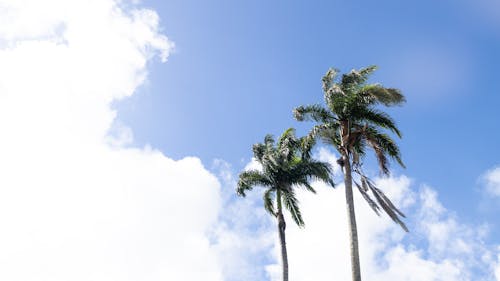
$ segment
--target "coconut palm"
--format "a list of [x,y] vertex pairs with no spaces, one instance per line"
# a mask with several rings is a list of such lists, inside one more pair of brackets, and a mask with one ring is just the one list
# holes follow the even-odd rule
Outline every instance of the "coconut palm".
[[277,219],[282,258],[283,274],[283,280],[288,281],[288,262],[285,235],[286,224],[283,214],[283,205],[290,213],[292,218],[298,226],[303,227],[304,223],[295,193],[295,188],[301,186],[312,192],[316,192],[310,184],[310,180],[321,180],[333,185],[330,175],[331,170],[329,164],[314,160],[310,156],[310,151],[313,143],[309,139],[303,138],[296,138],[294,129],[290,128],[284,132],[275,145],[272,135],[267,135],[264,140],[264,143],[258,143],[253,146],[254,159],[261,165],[262,169],[258,170],[250,170],[244,171],[239,175],[239,179],[237,187],[237,194],[244,197],[247,191],[251,190],[256,186],[261,186],[265,188],[263,196],[265,210]]
[[[367,81],[371,73],[376,70],[376,66],[370,66],[359,70],[354,70],[339,77],[337,70],[330,69],[322,79],[324,96],[326,107],[319,105],[300,106],[294,110],[294,116],[299,121],[313,121],[317,123],[309,134],[309,138],[320,138],[326,143],[333,146],[341,155],[337,162],[342,168],[344,176],[347,209],[349,226],[352,275],[354,281],[361,281],[356,219],[355,214],[352,187],[353,181],[363,197],[374,211],[379,215],[381,210],[388,214],[392,220],[399,224],[404,230],[409,231],[401,219],[404,216],[383,193],[362,171],[362,160],[368,147],[373,149],[382,174],[389,175],[389,157],[404,167],[398,147],[393,140],[385,131],[389,131],[401,138],[401,134],[396,126],[394,120],[386,113],[376,108],[381,105],[388,107],[403,104],[406,100],[399,90],[385,87],[379,84],[368,84]],[[352,172],[357,173],[359,182],[353,177]]]

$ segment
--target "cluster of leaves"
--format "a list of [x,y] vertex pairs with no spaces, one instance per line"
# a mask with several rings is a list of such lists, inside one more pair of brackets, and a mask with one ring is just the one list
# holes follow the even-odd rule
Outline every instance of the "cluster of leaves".
[[[240,174],[237,190],[238,195],[245,196],[247,191],[251,190],[255,186],[261,186],[267,188],[263,196],[265,209],[274,216],[278,216],[282,203],[289,211],[294,221],[300,226],[304,226],[304,222],[300,211],[295,193],[295,187],[304,187],[308,190],[315,193],[314,189],[310,184],[310,180],[321,180],[327,182],[333,186],[334,184],[330,177],[331,169],[329,164],[312,159],[310,152],[314,143],[311,139],[306,137],[298,138],[295,135],[295,130],[292,127],[283,133],[276,143],[271,135],[266,136],[263,143],[258,143],[253,146],[254,159],[261,165],[262,169],[258,170],[254,169],[245,171]],[[279,192],[281,200],[274,200]]]
[[366,154],[366,148],[371,148],[374,152],[382,174],[389,175],[389,158],[394,160],[403,167],[400,150],[394,141],[384,130],[391,132],[401,138],[401,133],[392,118],[386,113],[376,108],[381,105],[388,107],[405,103],[405,98],[398,89],[386,88],[379,84],[367,84],[368,77],[376,70],[376,66],[370,66],[359,70],[354,70],[339,77],[338,70],[330,69],[322,79],[324,96],[326,107],[318,104],[298,107],[294,111],[294,117],[299,121],[312,121],[317,122],[308,134],[311,139],[320,138],[324,143],[332,145],[341,155],[345,155],[352,165],[353,170],[359,175],[360,184],[355,179],[354,182],[363,197],[378,215],[381,208],[397,223],[406,231],[409,231],[400,218],[405,216],[361,171],[362,161]]

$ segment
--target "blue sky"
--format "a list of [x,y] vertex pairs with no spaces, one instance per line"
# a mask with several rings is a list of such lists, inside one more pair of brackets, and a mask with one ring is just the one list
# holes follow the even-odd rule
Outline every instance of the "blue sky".
[[[439,281],[473,280],[500,281],[500,176],[499,89],[500,5],[494,0],[462,1],[215,1],[51,0],[0,0],[0,226],[0,280],[109,281],[205,280],[216,281],[279,280],[279,249],[274,220],[264,211],[258,187],[243,200],[233,193],[240,170],[259,167],[252,160],[251,146],[269,133],[278,135],[289,127],[296,127],[299,135],[305,134],[312,124],[293,121],[292,108],[305,104],[322,103],[321,77],[331,66],[345,71],[374,64],[380,67],[370,81],[401,89],[408,99],[404,106],[389,109],[404,135],[399,143],[407,169],[393,165],[392,176],[380,179],[372,159],[366,160],[366,168],[380,187],[408,216],[409,235],[384,216],[378,217],[355,194],[363,274],[372,280]],[[333,274],[340,280],[349,280],[348,243],[342,177],[331,149],[320,145],[313,155],[334,165],[335,190],[314,182],[318,195],[297,191],[306,224],[304,230],[287,223],[291,281],[327,280]]]
[[[413,1],[409,2],[327,1],[304,2],[300,1],[250,1],[246,2],[222,1],[144,1],[145,5],[153,8],[159,13],[163,30],[177,45],[167,64],[153,63],[148,81],[133,98],[117,104],[119,119],[133,128],[136,144],[140,146],[148,143],[174,158],[197,155],[208,167],[213,159],[224,159],[237,168],[242,168],[251,156],[251,145],[268,133],[278,134],[287,127],[297,127],[300,133],[305,133],[310,124],[299,124],[292,119],[291,110],[298,105],[322,102],[320,79],[330,66],[346,71],[375,63],[379,68],[372,81],[401,89],[408,99],[407,105],[390,110],[405,135],[400,143],[407,168],[404,172],[396,168],[396,174],[405,173],[420,182],[431,185],[441,192],[441,200],[466,220],[494,219],[499,207],[480,208],[484,199],[479,191],[478,178],[482,173],[498,164],[500,136],[498,125],[500,115],[496,109],[500,101],[500,84],[497,67],[500,62],[500,23],[495,16],[499,13],[497,4],[492,1]],[[499,234],[499,226],[495,224],[494,233]]]

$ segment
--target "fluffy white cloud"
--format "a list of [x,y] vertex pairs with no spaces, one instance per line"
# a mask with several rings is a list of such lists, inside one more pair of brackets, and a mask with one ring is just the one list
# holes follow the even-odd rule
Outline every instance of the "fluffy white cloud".
[[496,167],[494,168],[489,170],[481,176],[481,179],[485,186],[485,190],[488,194],[493,196],[496,197],[500,197],[500,167]]
[[[222,180],[222,196],[224,208],[220,215],[218,223],[214,225],[214,227],[211,233],[214,239],[214,247],[222,261],[223,267],[222,269],[224,280],[229,281],[267,280],[264,265],[271,262],[274,258],[269,252],[273,245],[275,236],[275,230],[274,221],[270,215],[262,208],[262,199],[259,188],[255,188],[257,192],[249,192],[245,198],[236,198],[235,193],[236,180],[234,177],[234,172],[229,164],[221,160],[216,160],[214,163],[215,170],[219,171],[218,177]],[[251,161],[247,166],[258,170],[260,167],[256,161]]]
[[[357,192],[355,197],[362,269],[362,275],[371,280],[435,281],[478,280],[494,280],[497,250],[485,244],[487,228],[481,225],[469,225],[461,223],[455,215],[443,207],[437,198],[437,194],[431,187],[423,186],[418,190],[413,190],[411,180],[403,175],[395,178],[378,179],[377,184],[408,216],[407,222],[411,232],[406,234],[385,215],[377,217]],[[317,195],[301,190],[298,194],[306,225],[305,229],[298,229],[288,217],[287,232],[287,242],[289,253],[290,277],[292,281],[311,280],[350,280],[350,262],[344,187],[340,186],[335,189],[316,182]],[[279,244],[276,237],[273,253],[277,262],[267,267],[271,280],[280,280],[279,253]],[[330,156],[332,162],[336,157]]]
[[113,125],[116,113],[110,107],[111,102],[131,95],[146,77],[146,64],[156,53],[165,61],[173,45],[158,29],[159,19],[154,11],[139,8],[131,3],[107,0],[42,1],[0,0],[0,159],[0,280],[207,280],[222,280],[222,266],[208,232],[213,228],[221,208],[220,184],[214,175],[210,174],[196,157],[173,161],[153,148],[135,149],[122,146],[131,139],[131,132],[126,128]]

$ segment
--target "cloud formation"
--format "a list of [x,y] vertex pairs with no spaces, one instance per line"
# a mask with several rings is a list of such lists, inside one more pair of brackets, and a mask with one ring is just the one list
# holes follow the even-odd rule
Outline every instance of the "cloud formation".
[[0,1],[0,126],[2,133],[0,144],[0,226],[0,280],[222,280],[221,263],[207,233],[216,222],[221,207],[220,184],[216,177],[207,171],[197,158],[188,158],[175,162],[153,148],[129,148],[122,146],[131,140],[132,134],[126,127],[113,127],[116,115],[110,102],[130,96],[146,78],[148,61],[157,55],[165,62],[173,45],[159,30],[159,17],[154,11],[140,8],[126,1],[97,0],[67,1]]
[[485,192],[489,195],[495,197],[499,197],[500,199],[500,167],[496,167],[489,170],[481,176],[481,180],[484,184]]

